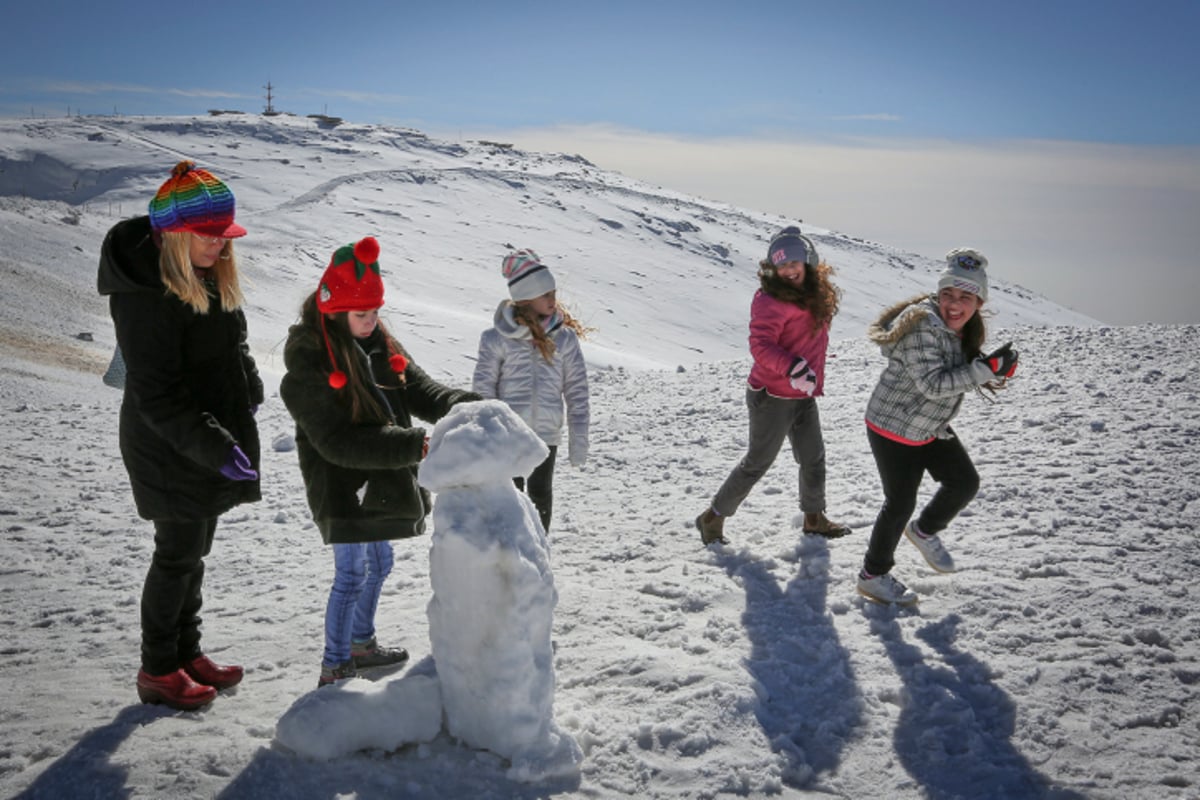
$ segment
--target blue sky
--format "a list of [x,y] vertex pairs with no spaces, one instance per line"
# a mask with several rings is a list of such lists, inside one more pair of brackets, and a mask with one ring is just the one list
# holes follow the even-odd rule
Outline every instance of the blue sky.
[[0,53],[0,115],[195,114],[214,107],[260,112],[269,80],[278,110],[408,126],[448,137],[504,136],[521,147],[579,153],[601,166],[714,199],[765,210],[934,256],[962,243],[981,246],[1008,278],[1108,322],[1199,322],[1200,264],[1190,240],[1200,211],[1200,1],[865,2],[506,2],[211,3],[176,13],[147,13],[143,4],[119,2],[83,8],[52,1],[24,4],[7,11]]

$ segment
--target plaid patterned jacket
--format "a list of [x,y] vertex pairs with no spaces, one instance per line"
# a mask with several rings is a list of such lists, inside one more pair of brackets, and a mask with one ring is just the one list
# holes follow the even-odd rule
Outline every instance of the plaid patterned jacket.
[[888,362],[868,402],[866,420],[868,424],[890,438],[914,444],[924,443],[936,438],[949,438],[948,425],[959,410],[964,393],[993,379],[993,374],[982,361],[968,363],[963,353],[958,335],[944,325],[938,312],[936,296],[930,295],[905,300],[883,311],[877,321],[868,328],[868,337],[879,345]]

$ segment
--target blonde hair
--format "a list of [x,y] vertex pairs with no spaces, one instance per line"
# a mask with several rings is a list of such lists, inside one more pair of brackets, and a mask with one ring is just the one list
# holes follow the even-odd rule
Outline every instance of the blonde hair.
[[[547,332],[543,329],[539,315],[533,310],[528,300],[513,301],[513,316],[515,321],[527,327],[530,331],[533,339],[533,343],[547,362],[551,361],[556,348],[555,344]],[[586,326],[570,314],[566,307],[560,303],[556,303],[556,310],[562,317],[562,325],[575,332],[579,339],[585,339],[587,335],[595,330]]]
[[[195,274],[190,255],[191,249],[191,232],[163,232],[159,261],[161,278],[169,293],[173,294],[200,314],[208,313],[210,305],[210,297],[205,285]],[[212,268],[222,311],[231,311],[241,307],[244,301],[240,286],[232,238],[224,242],[219,258]]]

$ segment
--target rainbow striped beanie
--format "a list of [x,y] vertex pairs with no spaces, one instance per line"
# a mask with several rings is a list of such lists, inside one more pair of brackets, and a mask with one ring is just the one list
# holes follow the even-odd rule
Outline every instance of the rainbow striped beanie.
[[512,301],[532,300],[556,289],[555,279],[547,266],[541,263],[537,254],[532,249],[523,249],[506,255],[502,261],[502,273],[507,282]]
[[166,232],[188,231],[204,235],[231,238],[245,236],[246,230],[235,222],[235,197],[226,185],[206,170],[197,168],[192,161],[185,160],[178,163],[172,170],[171,177],[162,184],[149,204],[149,216],[152,227],[156,230]]

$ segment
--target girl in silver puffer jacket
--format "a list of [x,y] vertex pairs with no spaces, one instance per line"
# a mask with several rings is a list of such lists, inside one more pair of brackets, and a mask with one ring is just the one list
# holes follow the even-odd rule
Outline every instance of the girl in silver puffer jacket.
[[472,389],[484,398],[504,400],[549,447],[549,457],[525,479],[514,479],[519,489],[526,491],[536,507],[544,529],[549,531],[553,500],[552,481],[558,446],[561,442],[564,422],[568,432],[568,453],[571,466],[582,467],[588,457],[590,412],[587,372],[579,341],[588,330],[557,301],[555,278],[532,250],[519,250],[503,258],[502,271],[508,282],[511,299],[501,302],[495,313],[493,327],[482,332]]

